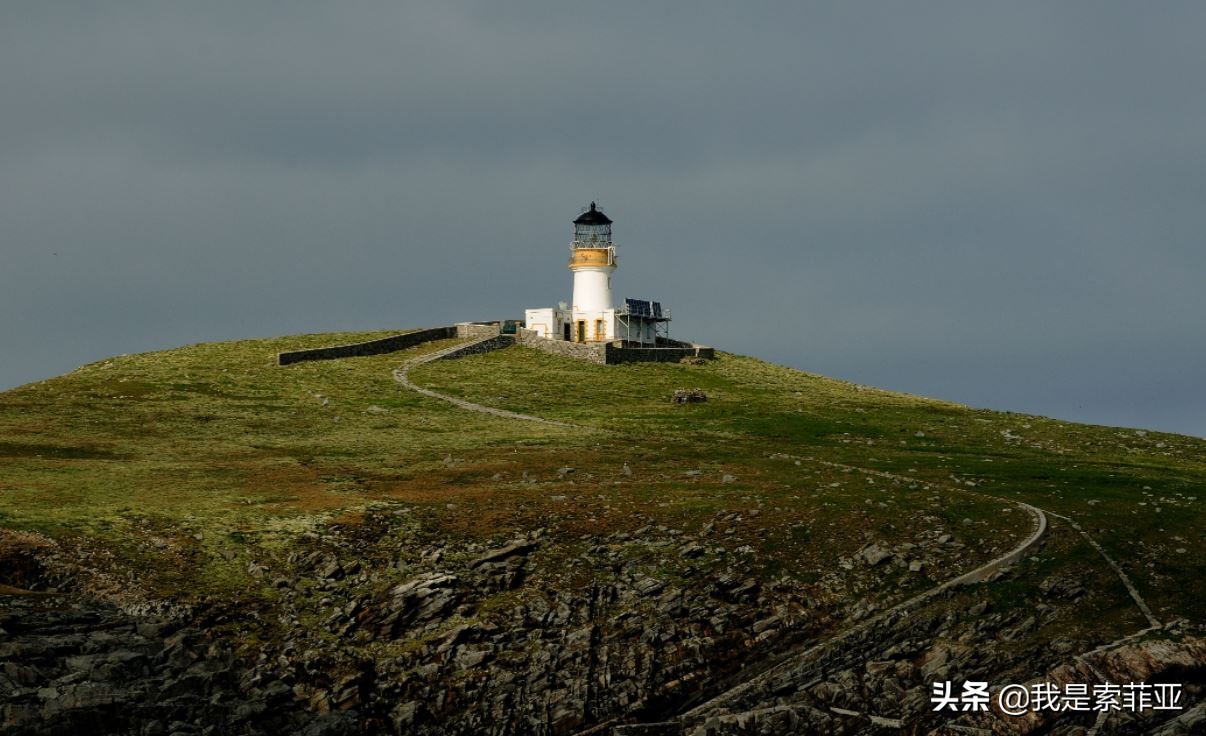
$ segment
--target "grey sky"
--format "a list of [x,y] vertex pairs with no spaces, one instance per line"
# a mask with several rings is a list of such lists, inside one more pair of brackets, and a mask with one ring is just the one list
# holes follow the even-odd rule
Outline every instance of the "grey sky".
[[712,3],[368,3],[29,3],[0,5],[0,389],[55,374],[108,355],[218,339],[344,329],[411,327],[506,315],[567,299],[569,220],[593,198],[616,220],[618,295],[658,298],[674,307],[674,334],[837,377],[994,408],[1206,435],[1206,94],[1206,5],[1199,3]]

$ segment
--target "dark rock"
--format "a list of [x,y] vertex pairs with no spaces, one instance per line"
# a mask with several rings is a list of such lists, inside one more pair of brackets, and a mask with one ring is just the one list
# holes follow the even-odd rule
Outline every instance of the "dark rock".
[[633,587],[641,596],[650,596],[661,592],[664,588],[664,584],[653,578],[644,576],[637,580]]
[[676,389],[671,398],[672,403],[678,404],[695,403],[702,403],[708,400],[707,394],[701,389]]
[[537,547],[537,542],[526,540],[517,540],[501,548],[495,549],[488,552],[479,557],[471,563],[471,567],[478,567],[486,563],[497,562],[518,555],[526,555]]
[[444,618],[455,607],[459,600],[458,590],[460,582],[459,577],[447,573],[435,572],[421,575],[407,582],[395,586],[379,604],[361,613],[360,620],[387,637],[396,638],[410,626]]
[[884,562],[892,557],[892,553],[880,547],[876,544],[871,544],[864,548],[857,555],[862,559],[870,566],[876,566]]
[[[240,671],[227,646],[217,646],[206,632],[174,621],[137,620],[109,605],[90,598],[61,596],[46,598],[0,596],[0,608],[13,630],[0,646],[0,733],[48,736],[71,733],[126,734],[210,734],[234,731],[223,726],[239,725],[236,732],[250,736],[299,732],[312,718],[285,683],[273,681],[261,688],[242,688]],[[5,687],[5,679],[18,687]]]
[[338,560],[333,555],[328,555],[323,558],[321,565],[316,569],[316,574],[320,579],[327,580],[337,580],[344,577],[344,571]]

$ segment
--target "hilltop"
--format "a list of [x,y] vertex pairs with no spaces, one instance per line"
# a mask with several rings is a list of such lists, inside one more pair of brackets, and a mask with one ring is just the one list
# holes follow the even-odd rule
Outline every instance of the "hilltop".
[[[1206,486],[1206,441],[1163,433],[1084,425],[965,406],[857,385],[726,353],[699,364],[593,365],[519,346],[462,359],[415,364],[409,380],[438,394],[555,423],[478,413],[398,385],[395,367],[459,343],[445,339],[391,354],[277,366],[276,353],[385,336],[381,333],[312,335],[208,344],[108,359],[0,395],[0,623],[13,638],[5,651],[17,668],[0,672],[0,733],[82,728],[205,727],[228,733],[262,733],[308,723],[312,733],[604,733],[637,722],[659,722],[663,733],[923,732],[948,724],[989,727],[966,714],[932,712],[931,682],[979,678],[996,686],[1064,673],[1185,681],[1184,712],[1110,716],[1099,733],[1140,732],[1194,708],[1201,718],[1206,601],[1196,586],[1206,573],[1201,537]],[[1058,734],[1093,725],[1097,715],[1071,713],[1030,724]],[[679,388],[702,389],[705,403],[673,404],[669,397]],[[97,639],[89,620],[131,634]],[[948,580],[974,573],[966,584],[935,589]],[[64,620],[81,639],[62,643]],[[63,658],[62,646],[89,660]]]

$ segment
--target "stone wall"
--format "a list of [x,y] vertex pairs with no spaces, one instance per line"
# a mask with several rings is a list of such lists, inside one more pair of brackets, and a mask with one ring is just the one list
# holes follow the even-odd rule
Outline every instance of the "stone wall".
[[456,337],[486,337],[500,334],[500,322],[463,322],[455,325]]
[[420,330],[366,342],[278,353],[278,364],[282,366],[300,362],[375,355],[395,352],[427,342],[454,337],[458,334],[458,327],[447,326]]
[[516,338],[518,343],[548,353],[604,365],[607,361],[606,350],[606,343],[578,343],[541,338],[533,331],[521,327],[517,332]]
[[488,352],[509,347],[515,343],[515,337],[510,335],[498,335],[492,338],[478,341],[444,353],[439,356],[439,360],[451,360]]
[[715,352],[711,347],[686,342],[665,340],[657,347],[626,346],[619,342],[597,343],[577,343],[541,338],[533,331],[522,328],[517,331],[517,343],[553,354],[600,364],[617,364],[633,362],[677,362],[688,356],[714,360]]
[[632,362],[678,362],[684,358],[695,357],[706,359],[714,359],[715,355],[714,348],[700,345],[688,344],[683,347],[634,347],[608,344],[606,352],[606,363],[613,364]]
[[656,339],[656,343],[655,347],[693,347],[694,343],[687,342],[671,339],[672,338],[658,336]]
[[641,347],[614,342],[578,343],[541,338],[534,331],[520,327],[515,336],[500,335],[500,322],[466,322],[451,326],[426,329],[361,343],[279,353],[278,362],[281,366],[300,362],[382,354],[401,350],[430,341],[455,337],[465,338],[498,336],[498,341],[478,342],[447,354],[444,359],[461,357],[502,348],[517,343],[552,354],[599,364],[617,364],[633,362],[677,362],[686,357],[714,358],[714,348],[691,343],[661,339],[657,347]]

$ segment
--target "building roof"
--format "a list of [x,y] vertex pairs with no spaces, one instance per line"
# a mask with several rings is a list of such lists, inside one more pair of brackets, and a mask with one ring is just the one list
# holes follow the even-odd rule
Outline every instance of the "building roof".
[[591,201],[589,210],[581,214],[578,218],[573,221],[575,225],[602,225],[611,224],[613,221],[602,212],[596,209],[596,203]]

